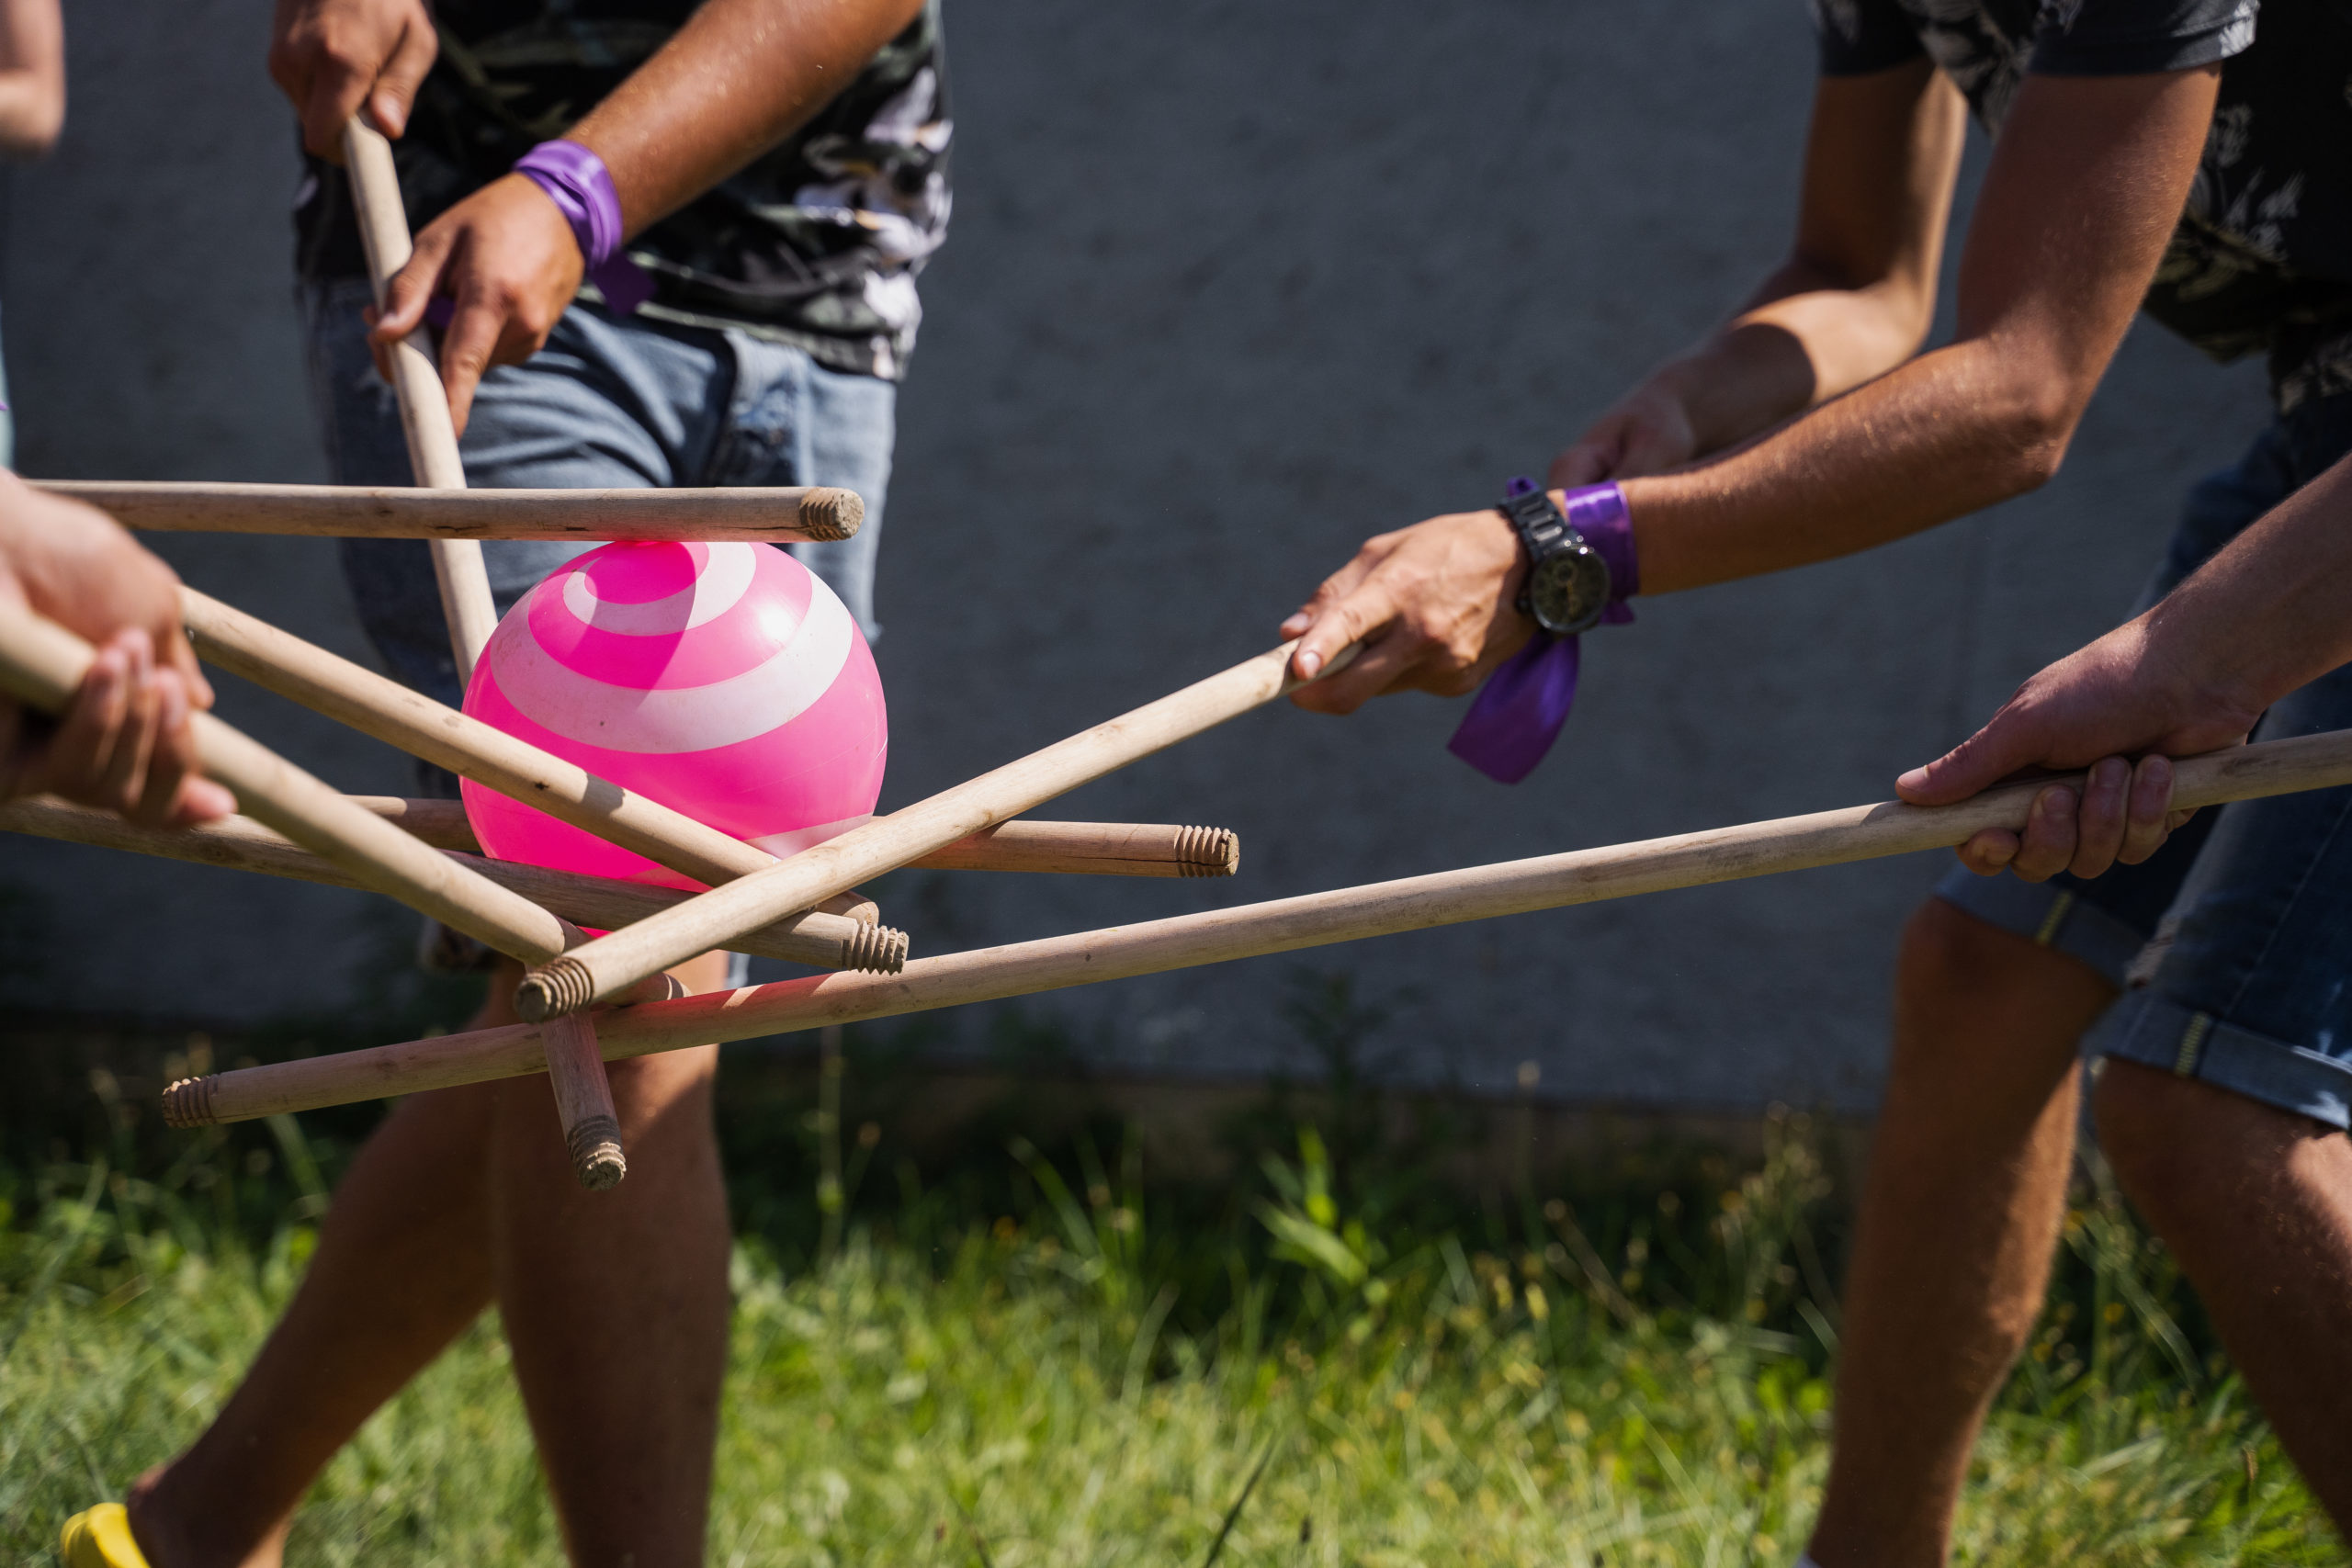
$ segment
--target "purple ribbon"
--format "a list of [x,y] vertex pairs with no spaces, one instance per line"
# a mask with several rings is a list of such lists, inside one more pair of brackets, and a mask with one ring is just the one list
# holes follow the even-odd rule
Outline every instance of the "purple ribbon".
[[630,314],[653,296],[654,285],[646,273],[622,252],[623,226],[618,199],[608,171],[596,154],[575,141],[558,140],[540,143],[515,163],[513,170],[536,183],[554,202],[570,224],[585,263],[585,275],[614,312]]
[[[1529,643],[1493,671],[1447,746],[1453,754],[1500,783],[1516,784],[1532,773],[1552,748],[1574,704],[1579,668],[1579,637],[1555,637],[1539,630]],[[1638,592],[1638,569],[1624,497],[1618,484],[1609,483],[1568,491],[1564,498],[1566,517],[1610,568],[1612,598],[1600,617],[1603,625],[1628,624],[1635,618],[1623,601]],[[1514,479],[1507,493],[1516,495],[1533,491],[1532,480]]]

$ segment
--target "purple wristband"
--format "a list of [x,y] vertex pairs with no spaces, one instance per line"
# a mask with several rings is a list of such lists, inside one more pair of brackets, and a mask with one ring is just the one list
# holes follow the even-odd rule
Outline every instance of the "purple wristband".
[[583,258],[585,276],[616,313],[630,314],[653,295],[653,281],[621,251],[623,226],[618,200],[608,171],[596,154],[575,141],[558,140],[541,142],[514,164],[513,171],[531,180],[549,197],[569,223]]
[[[1493,671],[1449,743],[1449,750],[1499,782],[1514,784],[1527,776],[1550,750],[1574,704],[1579,666],[1579,637],[1555,637],[1539,631],[1531,642]],[[1567,519],[1610,570],[1611,597],[1600,620],[1602,625],[1626,624],[1635,617],[1623,601],[1638,592],[1638,566],[1626,503],[1621,488],[1613,482],[1568,491],[1563,510]],[[1510,494],[1532,492],[1532,480],[1513,479]]]

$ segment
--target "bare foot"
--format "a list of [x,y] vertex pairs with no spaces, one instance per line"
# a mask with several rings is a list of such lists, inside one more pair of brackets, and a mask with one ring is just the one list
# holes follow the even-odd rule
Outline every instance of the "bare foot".
[[151,1568],[281,1568],[291,1517],[279,1522],[240,1557],[237,1545],[205,1539],[206,1511],[190,1506],[172,1484],[175,1461],[155,1466],[135,1480],[123,1499],[134,1539]]

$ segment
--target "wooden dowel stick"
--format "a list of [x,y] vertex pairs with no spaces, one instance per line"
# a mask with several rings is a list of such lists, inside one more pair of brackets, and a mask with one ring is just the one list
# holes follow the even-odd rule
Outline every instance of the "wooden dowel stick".
[[[457,436],[428,329],[421,324],[390,353],[393,382],[416,485],[423,490],[463,491],[467,485]],[[413,247],[390,141],[356,114],[343,132],[346,171],[378,309],[386,307],[388,281],[409,261]],[[435,537],[428,544],[461,686],[469,681],[498,618],[479,540]]]
[[593,541],[836,541],[853,536],[864,519],[864,502],[854,491],[831,487],[753,487],[688,489],[422,491],[400,488],[163,481],[36,481],[38,488],[93,503],[132,529],[370,538]]
[[[515,998],[518,1013],[534,1021],[581,1010],[697,952],[727,945],[734,934],[898,867],[1031,809],[1041,803],[1273,699],[1301,683],[1288,678],[1288,661],[1294,644],[1285,644],[1166,697],[700,896],[676,908],[597,940],[527,973]],[[1355,650],[1351,647],[1321,671],[1327,675],[1343,668]]]
[[546,1030],[543,1045],[560,1125],[578,1181],[591,1191],[607,1190],[625,1178],[627,1167],[618,1122],[595,1026],[587,1016],[575,1016]]
[[[1172,825],[1048,821],[1019,818],[971,836],[909,863],[908,868],[1159,877],[1230,876],[1238,873],[1239,838],[1231,829]],[[390,818],[436,848],[481,853],[460,801],[383,796],[350,796],[355,801]],[[856,904],[864,896],[843,895]]]
[[[1996,789],[1956,806],[1930,809],[1887,803],[1454,871],[916,961],[897,976],[831,975],[598,1014],[602,1043],[608,1059],[953,1006],[1489,918],[1958,845],[1984,828],[2019,829],[2041,783]],[[177,1126],[236,1120],[537,1072],[543,1059],[536,1026],[527,1023],[187,1079],[165,1092],[165,1118]],[[2249,746],[2177,763],[2173,803],[2184,808],[2352,784],[2352,729]]]
[[[232,789],[245,813],[341,866],[363,885],[419,909],[511,956],[534,964],[560,953],[566,945],[565,927],[557,917],[459,865],[205,712],[191,716],[202,772]],[[0,685],[43,712],[64,707],[86,672],[95,652],[77,637],[28,611],[0,611]]]
[[1019,818],[963,839],[907,863],[912,868],[1162,877],[1225,877],[1238,874],[1239,838],[1228,829],[1176,825],[1037,821]]
[[[187,829],[150,829],[107,813],[44,797],[0,805],[0,830],[336,886],[364,886],[360,879],[334,863],[300,847],[259,822],[240,816]],[[877,924],[879,910],[869,899],[845,895],[823,910],[804,912],[744,935],[734,950],[822,968],[855,967],[894,972],[905,962],[905,933]],[[686,900],[690,893],[459,854],[456,863],[574,924],[606,930],[623,925]],[[364,808],[451,805],[382,797],[347,797]]]

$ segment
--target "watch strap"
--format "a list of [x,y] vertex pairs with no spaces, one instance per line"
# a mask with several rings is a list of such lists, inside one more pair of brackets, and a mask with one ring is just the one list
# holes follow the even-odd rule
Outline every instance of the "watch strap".
[[[1489,675],[1448,745],[1450,751],[1500,783],[1516,784],[1532,773],[1552,748],[1574,704],[1580,666],[1580,637],[1539,633]],[[1500,508],[1527,543],[1532,574],[1540,548],[1519,514],[1529,491],[1558,522],[1556,538],[1577,536],[1608,566],[1611,598],[1601,617],[1602,624],[1623,624],[1634,618],[1623,601],[1638,590],[1638,567],[1623,491],[1613,483],[1568,490],[1565,508],[1556,508],[1529,479],[1514,479]]]
[[1534,569],[1575,536],[1571,524],[1541,487],[1522,475],[1510,479],[1498,507],[1517,534],[1528,557],[1528,571],[1522,578],[1514,606],[1521,613],[1530,613],[1532,606],[1532,583]]

